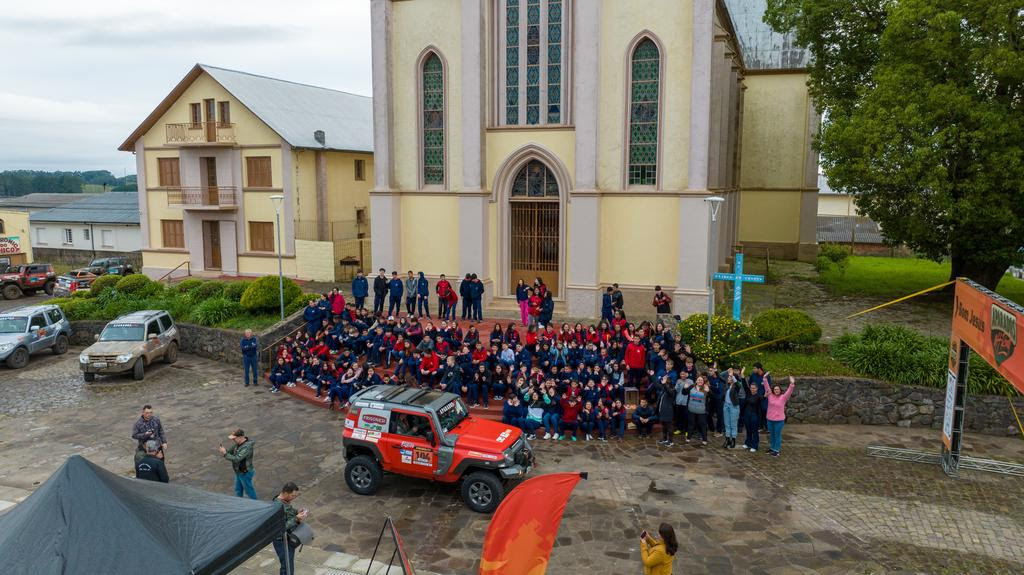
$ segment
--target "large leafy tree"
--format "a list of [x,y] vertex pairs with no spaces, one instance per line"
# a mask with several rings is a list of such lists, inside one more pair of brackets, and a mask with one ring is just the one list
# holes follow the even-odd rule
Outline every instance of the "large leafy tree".
[[953,277],[966,276],[994,289],[1010,264],[1022,262],[1024,241],[1024,25],[1023,0],[769,0],[765,20],[778,32],[795,31],[797,41],[811,50],[814,59],[809,69],[809,91],[827,115],[818,140],[825,172],[833,188],[853,194],[860,211],[880,223],[890,241],[903,242],[922,255],[937,260],[950,257]]

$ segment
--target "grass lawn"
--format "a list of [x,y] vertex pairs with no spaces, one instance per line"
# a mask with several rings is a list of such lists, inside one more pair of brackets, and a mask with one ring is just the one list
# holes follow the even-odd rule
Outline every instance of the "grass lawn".
[[831,357],[827,353],[819,351],[810,352],[798,351],[757,350],[741,355],[738,363],[749,367],[755,362],[759,362],[777,378],[791,375],[798,376],[802,375],[825,376],[853,376],[857,375],[854,371]]
[[[850,256],[849,265],[844,275],[834,268],[819,275],[819,279],[833,294],[865,295],[894,299],[948,281],[950,266],[949,262],[938,263],[928,260],[912,258],[897,258],[862,256]],[[1024,304],[1024,282],[1006,275],[997,288],[998,293],[1018,303]]]

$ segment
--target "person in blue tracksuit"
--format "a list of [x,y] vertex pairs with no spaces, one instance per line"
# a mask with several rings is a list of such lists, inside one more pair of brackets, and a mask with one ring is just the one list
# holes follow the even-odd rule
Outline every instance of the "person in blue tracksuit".
[[482,313],[482,301],[485,291],[485,287],[482,281],[478,279],[477,274],[472,274],[473,314],[473,318],[478,322],[483,320]]
[[323,311],[318,305],[316,301],[310,301],[303,313],[303,318],[306,323],[306,331],[309,336],[315,336],[324,318]]
[[417,287],[417,292],[418,314],[420,318],[425,316],[430,320],[429,301],[430,290],[429,287],[429,283],[423,272],[421,270],[418,274]]
[[470,314],[473,308],[472,299],[472,276],[468,272],[460,283],[459,290],[459,294],[462,299],[462,320],[470,319]]
[[364,306],[365,300],[368,295],[368,290],[369,288],[367,279],[363,274],[362,270],[358,270],[356,276],[352,279],[351,291],[355,302],[354,302],[356,309],[365,309]]
[[601,319],[606,322],[611,323],[613,319],[613,311],[612,298],[613,288],[609,286],[606,291],[602,296]]
[[385,301],[388,290],[388,280],[385,275],[385,269],[380,267],[378,274],[374,279],[373,287],[374,295],[374,314],[377,315],[383,314]]
[[389,294],[388,316],[396,316],[401,310],[401,301],[404,289],[403,281],[398,276],[397,271],[392,271],[392,277],[388,284]]
[[284,357],[278,359],[269,376],[269,379],[272,385],[271,393],[279,393],[281,385],[291,385],[293,376],[290,365],[286,363]]
[[246,329],[240,343],[243,360],[243,380],[244,386],[249,386],[251,381],[252,385],[257,386],[259,374],[259,346],[258,339],[251,330]]
[[539,318],[539,324],[546,326],[550,325],[553,315],[554,307],[554,303],[551,292],[549,291],[545,293],[541,306]]

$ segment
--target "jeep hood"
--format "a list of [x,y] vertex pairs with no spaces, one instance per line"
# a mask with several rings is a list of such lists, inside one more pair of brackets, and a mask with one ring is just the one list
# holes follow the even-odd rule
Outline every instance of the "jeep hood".
[[519,428],[499,422],[474,417],[471,415],[464,420],[449,433],[458,436],[457,444],[458,448],[472,450],[492,454],[500,454],[514,444],[523,433]]
[[0,345],[10,343],[18,343],[22,341],[28,342],[29,340],[26,333],[0,333]]
[[81,352],[85,354],[108,355],[133,353],[138,349],[140,352],[144,342],[135,342],[127,341],[113,342],[96,342]]

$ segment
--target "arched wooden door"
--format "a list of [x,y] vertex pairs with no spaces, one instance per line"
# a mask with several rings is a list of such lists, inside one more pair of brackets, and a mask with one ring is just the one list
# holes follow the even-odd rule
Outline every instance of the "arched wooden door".
[[522,167],[513,180],[509,197],[510,265],[510,292],[514,294],[517,281],[522,278],[530,286],[536,277],[541,277],[554,296],[559,296],[560,215],[559,188],[556,178],[549,168],[540,160],[532,160]]

